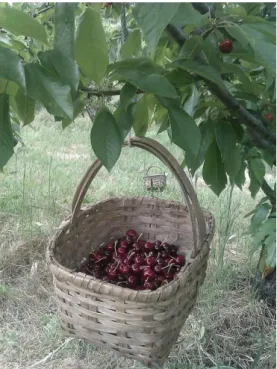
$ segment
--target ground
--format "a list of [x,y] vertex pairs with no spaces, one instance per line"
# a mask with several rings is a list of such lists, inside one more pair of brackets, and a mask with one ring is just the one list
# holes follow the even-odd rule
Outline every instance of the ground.
[[[142,364],[118,357],[115,353],[99,349],[80,340],[65,337],[60,329],[55,297],[53,293],[52,279],[45,261],[45,252],[49,238],[64,217],[70,214],[70,206],[75,188],[86,169],[95,157],[89,145],[89,132],[90,122],[83,117],[62,132],[61,125],[44,112],[40,112],[34,124],[23,129],[24,147],[17,146],[16,153],[0,176],[1,183],[0,194],[0,368],[5,369],[50,369],[54,368],[65,369],[116,369],[143,368]],[[255,206],[246,185],[243,191],[227,188],[218,200],[200,177],[194,183],[201,205],[213,213],[216,220],[216,233],[212,246],[207,276],[200,292],[197,304],[187,321],[164,369],[201,369],[214,367],[244,369],[271,369],[275,367],[275,315],[262,300],[256,299],[251,286],[258,255],[251,256],[251,238],[245,234],[249,220],[243,217]],[[162,193],[154,196],[182,201],[177,183],[166,168],[148,153],[133,149],[125,148],[119,161],[110,174],[102,168],[84,200],[86,204],[112,196],[133,195],[147,195],[143,181],[144,174],[149,165],[159,165],[168,175],[168,188]],[[154,128],[149,136],[160,141],[182,162],[182,152],[171,144],[166,134],[157,137]]]

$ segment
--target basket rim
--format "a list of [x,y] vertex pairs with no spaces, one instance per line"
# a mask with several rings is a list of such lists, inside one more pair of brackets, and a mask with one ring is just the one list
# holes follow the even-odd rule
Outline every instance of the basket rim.
[[[204,215],[211,220],[209,229],[206,228],[206,236],[202,244],[198,253],[194,259],[190,258],[190,263],[185,265],[178,274],[177,278],[166,285],[161,287],[154,291],[137,291],[111,284],[74,270],[65,267],[56,260],[54,250],[56,242],[61,233],[69,229],[71,225],[71,215],[65,218],[60,225],[54,235],[50,240],[47,247],[46,260],[53,275],[58,278],[73,284],[79,288],[84,288],[82,284],[86,284],[85,290],[88,290],[97,292],[101,291],[102,295],[108,295],[116,297],[123,296],[125,300],[129,300],[141,302],[155,302],[167,299],[178,291],[180,285],[184,285],[196,265],[201,262],[201,260],[206,258],[209,253],[210,248],[210,244],[213,238],[215,227],[215,221],[213,215],[207,210],[202,208]],[[99,204],[116,200],[146,199],[153,200],[151,197],[113,197],[106,200],[102,200],[96,203],[87,206],[81,209],[77,219],[83,214],[88,212]],[[155,199],[155,201],[166,203],[170,203],[184,207],[186,207],[186,204],[171,200]]]
[[167,178],[165,174],[156,174],[152,175],[148,175],[143,177],[145,179],[155,177],[160,177]]

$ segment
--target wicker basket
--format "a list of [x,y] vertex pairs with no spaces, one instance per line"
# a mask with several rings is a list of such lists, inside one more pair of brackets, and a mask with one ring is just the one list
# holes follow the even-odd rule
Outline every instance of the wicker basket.
[[[166,164],[176,177],[186,200],[186,204],[173,201],[167,201],[151,198],[114,198],[80,209],[82,201],[89,186],[102,166],[98,159],[92,164],[78,186],[73,200],[72,215],[66,218],[49,244],[47,257],[53,276],[55,293],[58,301],[62,326],[66,333],[86,340],[93,344],[116,350],[120,355],[143,362],[147,366],[157,367],[163,364],[176,340],[183,325],[195,303],[199,287],[203,283],[209,254],[209,245],[213,237],[214,229],[214,217],[200,208],[195,193],[183,170],[171,154],[162,146],[152,139],[134,137],[131,141],[132,146],[147,150],[159,158]],[[106,242],[113,236],[117,237],[131,228],[142,233],[147,240],[163,239],[169,235],[168,242],[175,240],[181,253],[187,254],[191,251],[191,260],[180,271],[177,278],[168,284],[153,291],[136,291],[98,280],[75,270],[78,264],[93,248],[98,248],[101,243]]]
[[[158,190],[162,191],[166,186],[166,175],[165,173],[161,173],[162,171],[161,170],[158,166],[150,166],[148,169],[144,178],[146,190]],[[149,174],[150,170],[154,168],[158,168],[160,172],[160,173],[161,174]]]

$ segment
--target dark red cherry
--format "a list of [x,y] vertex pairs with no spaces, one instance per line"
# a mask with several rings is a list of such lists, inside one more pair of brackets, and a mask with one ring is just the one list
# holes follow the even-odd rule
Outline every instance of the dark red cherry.
[[133,230],[128,230],[126,234],[127,237],[130,237],[134,239],[137,239],[138,235],[137,237],[137,233]]
[[108,273],[108,278],[109,276],[110,280],[116,280],[118,276],[118,274],[117,270],[115,270],[111,268]]
[[122,256],[126,256],[126,248],[122,247],[118,247],[120,248],[117,250],[118,255]]
[[147,241],[144,245],[144,249],[147,253],[147,251],[152,251],[154,249],[154,245],[152,243],[148,242]]
[[123,259],[122,258],[122,262],[123,264],[131,266],[132,264],[132,260],[131,260],[127,257]]
[[129,246],[128,242],[125,240],[121,240],[119,244],[120,246],[121,247],[127,249]]
[[163,267],[167,264],[165,264],[165,259],[162,258],[158,258],[156,261],[159,266]]
[[141,255],[137,255],[136,257],[135,255],[134,261],[136,264],[141,265],[144,263],[144,257]]
[[233,44],[232,41],[227,39],[227,40],[222,41],[219,45],[219,48],[222,53],[229,53],[231,52],[233,48]]
[[140,273],[140,265],[136,264],[134,264],[131,266],[131,270],[134,274],[139,275]]
[[138,283],[138,279],[137,276],[133,275],[131,275],[130,277],[129,275],[127,282],[129,283],[127,284],[129,288],[134,288],[136,287]]
[[158,240],[157,239],[154,243],[155,246],[161,246],[162,244],[162,242]]
[[114,244],[110,243],[109,242],[106,246],[106,249],[110,251],[114,251]]
[[130,273],[131,269],[129,265],[120,264],[122,265],[119,266],[119,272],[124,275],[126,275]]
[[170,254],[173,256],[176,256],[177,255],[178,247],[175,245],[171,245],[171,250]]
[[160,254],[160,257],[165,259],[166,258],[168,257],[168,253],[166,251],[162,251]]
[[155,265],[153,269],[156,274],[162,274],[163,272],[163,270],[161,266],[159,265]]
[[156,259],[153,257],[147,257],[145,260],[146,264],[149,266],[154,266],[156,263]]
[[155,273],[151,268],[147,267],[145,269],[144,267],[143,274],[143,278],[146,280],[153,280],[155,277]]
[[184,266],[185,264],[185,259],[183,255],[178,255],[176,258],[175,263],[181,266]]
[[133,245],[133,249],[138,253],[142,251],[143,249],[143,245],[138,242],[134,242]]

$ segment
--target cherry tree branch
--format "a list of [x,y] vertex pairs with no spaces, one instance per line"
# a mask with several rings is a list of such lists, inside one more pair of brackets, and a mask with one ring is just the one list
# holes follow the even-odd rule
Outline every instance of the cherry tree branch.
[[[205,83],[209,89],[212,94],[216,96],[219,100],[223,102],[226,107],[234,114],[238,116],[241,120],[241,124],[243,124],[251,130],[252,134],[255,138],[255,142],[258,147],[269,150],[274,156],[276,152],[276,137],[273,132],[263,125],[262,121],[254,116],[230,94],[228,90],[223,88],[208,80],[203,77],[200,77]],[[169,35],[181,46],[187,41],[188,37],[184,34],[182,30],[170,24],[166,28]],[[199,62],[205,63],[201,55],[198,59]]]
[[43,13],[46,12],[51,9],[54,8],[54,5],[53,5],[46,7],[42,9],[33,15],[34,18]]
[[[91,88],[85,87],[84,86],[81,90],[82,92],[86,92],[88,95],[88,97],[94,96],[99,97],[115,96],[120,95],[121,90],[106,90],[98,91]],[[141,94],[145,92],[137,88],[136,94]]]

